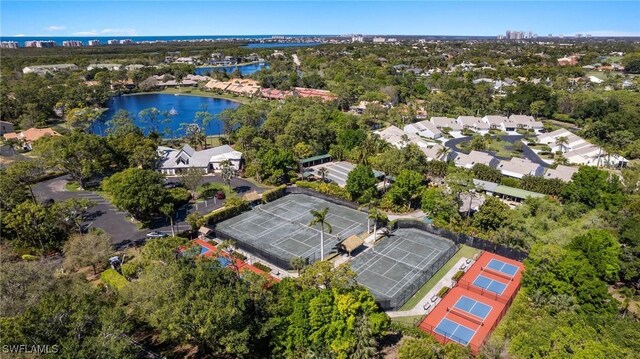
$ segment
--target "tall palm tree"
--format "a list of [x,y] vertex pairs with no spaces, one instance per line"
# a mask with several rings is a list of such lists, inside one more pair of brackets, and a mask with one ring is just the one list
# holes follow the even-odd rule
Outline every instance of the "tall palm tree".
[[560,147],[560,151],[565,152],[566,146],[569,142],[568,138],[565,136],[561,136],[557,138],[556,139],[555,144]]
[[321,231],[320,229],[321,239],[321,260],[324,260],[324,236],[325,226],[327,229],[328,233],[332,233],[332,227],[330,223],[326,222],[328,212],[329,208],[325,208],[321,210],[311,210],[310,212],[313,216],[313,218],[309,224],[309,226],[313,226],[320,223]]
[[374,236],[374,240],[376,239],[377,235],[377,227],[378,221],[382,219],[382,213],[375,207],[374,207],[369,210],[368,215],[368,219],[370,219],[373,221],[374,231],[373,229]]
[[329,171],[326,167],[322,167],[318,169],[318,174],[321,176],[322,182],[325,182],[325,178],[327,174],[328,176]]
[[173,220],[173,216],[175,211],[174,204],[172,203],[164,203],[160,208],[160,210],[170,221],[172,236],[175,237],[175,232]]
[[448,147],[444,146],[437,151],[436,154],[437,159],[444,162],[447,158],[450,153],[451,153],[451,149]]
[[235,175],[235,171],[232,164],[230,160],[224,160],[226,161],[222,161],[220,165],[222,178],[225,183],[227,184],[229,192],[231,189],[230,184],[231,180]]

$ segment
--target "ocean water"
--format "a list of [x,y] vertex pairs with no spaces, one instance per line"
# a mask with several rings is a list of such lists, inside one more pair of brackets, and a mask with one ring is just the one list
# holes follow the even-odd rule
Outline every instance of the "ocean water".
[[147,125],[138,118],[139,111],[154,107],[163,112],[169,112],[173,114],[168,122],[160,126],[161,135],[168,138],[183,136],[185,131],[180,127],[184,123],[193,123],[196,112],[206,109],[214,118],[205,129],[207,135],[214,135],[223,133],[223,123],[216,119],[216,115],[227,109],[237,107],[241,104],[229,100],[197,96],[165,94],[141,94],[139,95],[131,95],[115,96],[109,100],[108,109],[101,117],[94,122],[90,128],[91,132],[100,135],[106,135],[107,123],[119,109],[125,110],[131,113],[137,126],[141,128],[146,135],[149,131]]
[[[50,40],[55,41],[57,45],[62,46],[63,41],[76,40],[81,41],[86,45],[89,40],[100,40],[101,44],[106,45],[108,40],[121,40],[130,39],[134,42],[178,41],[209,40],[228,40],[235,39],[239,40],[256,41],[267,39],[271,39],[273,35],[194,35],[192,36],[93,36],[95,37],[78,36],[0,36],[0,41],[17,41],[22,47],[26,41],[39,40]],[[309,38],[325,36],[326,35],[283,35],[286,37]]]

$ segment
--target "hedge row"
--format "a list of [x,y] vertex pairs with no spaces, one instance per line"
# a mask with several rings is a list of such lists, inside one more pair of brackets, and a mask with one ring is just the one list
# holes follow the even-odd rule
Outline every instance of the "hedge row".
[[437,296],[441,298],[450,290],[450,288],[445,286],[446,287],[443,287],[438,291]]
[[125,285],[126,287],[127,282],[126,278],[113,269],[110,268],[104,271],[101,275],[101,281],[107,286],[113,288],[117,290],[121,290]]
[[230,255],[232,256],[243,261],[244,261],[248,258],[246,256],[241,253],[236,251],[237,252],[234,252]]
[[269,267],[261,263],[257,263],[253,264],[253,266],[261,270],[267,272],[265,273],[270,273],[272,269]]
[[213,211],[207,214],[202,217],[201,221],[203,225],[207,224],[212,225],[220,222],[235,216],[245,211],[249,206],[244,202],[241,206],[234,206],[224,207]]
[[352,199],[349,193],[346,189],[341,187],[334,183],[313,182],[303,181],[298,181],[295,183],[297,187],[306,188],[312,189],[318,192],[349,201]]
[[463,276],[465,272],[461,270],[457,272],[456,272],[454,276],[453,275],[453,280],[457,281]]
[[264,192],[262,194],[262,199],[263,203],[266,203],[271,202],[284,196],[285,194],[286,185],[280,185],[280,186]]

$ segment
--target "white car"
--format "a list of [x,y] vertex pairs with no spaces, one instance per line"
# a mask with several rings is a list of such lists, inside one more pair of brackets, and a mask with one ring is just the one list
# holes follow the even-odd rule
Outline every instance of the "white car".
[[149,232],[146,236],[148,238],[163,238],[168,236],[168,234],[157,231],[151,231],[153,232]]

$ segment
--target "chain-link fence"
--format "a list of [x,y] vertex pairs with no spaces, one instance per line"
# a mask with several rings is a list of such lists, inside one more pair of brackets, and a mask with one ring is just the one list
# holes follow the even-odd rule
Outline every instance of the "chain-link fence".
[[483,239],[461,233],[457,233],[428,224],[422,221],[410,219],[397,219],[393,225],[392,230],[396,228],[417,228],[436,235],[442,237],[452,240],[454,243],[462,245],[467,245],[474,248],[493,253],[521,262],[529,255],[525,252],[496,243]]
[[391,298],[383,300],[377,300],[376,303],[384,310],[398,310],[405,303],[430,279],[434,276],[436,272],[446,264],[455,254],[460,248],[459,244],[449,248],[446,252],[442,253],[440,257],[427,268],[421,271],[419,277],[414,279],[412,283]]

